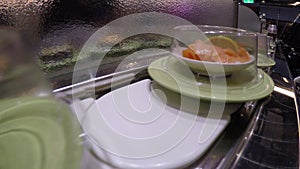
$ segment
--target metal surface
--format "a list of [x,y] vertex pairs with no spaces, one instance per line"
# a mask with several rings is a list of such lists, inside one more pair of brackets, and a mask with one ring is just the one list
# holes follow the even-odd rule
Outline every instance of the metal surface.
[[[288,67],[284,59],[277,59],[277,64],[271,71],[271,75],[276,85],[275,90],[269,98],[258,103],[252,114],[250,121],[245,130],[241,132],[239,136],[232,138],[232,132],[234,137],[237,134],[229,128],[225,131],[224,137],[221,138],[216,146],[209,151],[207,156],[196,168],[202,168],[211,167],[207,163],[215,163],[214,168],[299,168],[299,156],[298,107],[297,100],[300,100],[294,96],[294,87]],[[229,142],[234,139],[236,140],[232,147],[228,147],[227,155],[221,154],[221,160],[216,160],[211,157],[220,156],[220,153],[216,153],[220,149],[224,149],[222,142]],[[244,127],[243,125],[234,125],[234,121],[230,122],[235,128]]]
[[[206,24],[226,26],[235,26],[236,20],[236,9],[237,3],[232,0],[160,0],[158,1],[152,0],[76,0],[72,1],[68,0],[46,0],[42,1],[28,0],[4,0],[0,2],[0,25],[7,25],[15,27],[34,39],[34,42],[43,47],[62,44],[73,44],[79,48],[94,31],[106,24],[120,17],[135,13],[155,11],[172,14],[186,19],[195,24]],[[222,14],[227,14],[224,18]]]
[[[129,15],[134,13],[149,12],[153,11],[166,13],[181,17],[190,21],[195,24],[206,24],[236,27],[237,19],[237,2],[232,0],[149,0],[60,0],[2,0],[0,3],[0,26],[11,26],[21,31],[28,39],[32,43],[36,57],[44,49],[66,45],[71,46],[75,57],[89,37],[96,31],[103,26],[108,23],[123,16]],[[71,84],[73,66],[67,65],[63,68],[60,68],[47,72],[47,76],[56,88]],[[56,63],[60,65],[65,63]],[[225,18],[222,14],[226,14]]]
[[262,106],[255,119],[253,126],[247,133],[245,137],[248,141],[240,150],[236,152],[235,156],[235,160],[229,161],[231,162],[227,164],[233,168],[259,168],[298,168],[299,162],[299,153],[298,148],[299,144],[298,135],[298,127],[297,123],[296,114],[295,104],[293,99],[276,92],[274,92],[269,102]]

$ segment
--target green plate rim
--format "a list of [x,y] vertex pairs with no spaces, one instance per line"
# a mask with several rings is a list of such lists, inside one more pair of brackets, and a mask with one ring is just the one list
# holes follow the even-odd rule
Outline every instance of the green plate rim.
[[[260,67],[270,67],[275,65],[277,63],[271,58],[266,56],[266,55],[259,53],[258,56],[257,66]],[[259,62],[259,58],[261,58],[262,57],[266,57],[266,58],[268,61],[268,63],[264,62],[265,63]]]
[[[161,58],[151,63],[148,67],[148,72],[151,78],[155,81],[162,86],[175,92],[180,93],[186,96],[194,98],[206,100],[211,101],[225,102],[232,103],[236,103],[249,101],[262,99],[272,93],[274,89],[274,83],[271,77],[266,73],[260,69],[257,70],[264,76],[262,83],[249,88],[246,93],[243,93],[242,90],[235,90],[234,92],[240,94],[228,94],[227,92],[226,99],[216,97],[212,98],[210,92],[206,91],[195,92],[187,90],[179,91],[175,84],[173,83],[171,84],[163,76],[167,77],[166,76],[166,74],[163,74],[163,71],[157,71],[157,68],[161,69],[165,69],[161,66],[162,61],[163,62],[171,56],[168,56]],[[179,80],[181,78],[179,78],[175,80]]]

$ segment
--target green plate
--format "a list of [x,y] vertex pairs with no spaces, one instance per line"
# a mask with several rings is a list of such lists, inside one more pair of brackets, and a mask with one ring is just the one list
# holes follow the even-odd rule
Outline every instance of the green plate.
[[166,88],[189,97],[198,98],[211,101],[234,102],[242,102],[261,99],[269,95],[273,91],[274,87],[274,83],[272,79],[265,73],[261,70],[255,71],[255,68],[252,67],[233,74],[231,76],[224,78],[216,78],[204,76],[195,76],[188,67],[182,62],[176,58],[169,56],[157,60],[151,63],[148,68],[149,75],[158,83],[162,86]]
[[82,147],[79,135],[81,131],[67,105],[59,102],[51,98],[20,97],[20,98],[0,100],[0,168],[7,169],[79,169],[82,153]]
[[257,65],[259,67],[270,67],[275,65],[277,63],[271,58],[266,56],[266,55],[260,53],[258,54]]

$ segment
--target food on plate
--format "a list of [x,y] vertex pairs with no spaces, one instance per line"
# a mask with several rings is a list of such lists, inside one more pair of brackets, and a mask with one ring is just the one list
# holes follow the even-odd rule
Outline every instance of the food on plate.
[[231,63],[242,63],[247,62],[251,60],[251,58],[249,54],[246,50],[246,49],[240,46],[233,40],[227,37],[223,36],[214,36],[205,41],[198,40],[194,43],[189,45],[189,48],[182,51],[182,56],[186,58],[197,60],[212,62]]
[[214,36],[209,38],[208,40],[214,45],[220,47],[224,49],[231,49],[236,52],[239,50],[239,46],[238,45],[235,41],[228,37],[220,35],[221,36]]

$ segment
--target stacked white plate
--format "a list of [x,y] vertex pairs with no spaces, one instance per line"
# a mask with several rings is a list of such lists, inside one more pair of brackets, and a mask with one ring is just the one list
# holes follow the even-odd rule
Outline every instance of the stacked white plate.
[[[147,79],[115,90],[107,94],[96,100],[92,99],[88,99],[74,103],[74,108],[78,116],[80,122],[91,142],[92,150],[99,158],[95,167],[101,168],[125,168],[154,169],[181,168],[189,165],[194,162],[207,150],[223,131],[230,119],[230,114],[236,111],[242,104],[236,104],[226,105],[225,110],[222,103],[212,103],[189,98],[164,89],[154,84],[151,80]],[[179,100],[181,106],[175,107],[170,104]],[[222,111],[221,115],[218,111]]]

